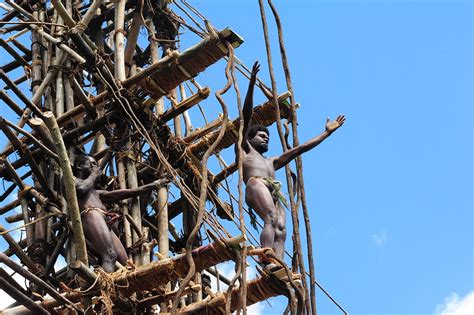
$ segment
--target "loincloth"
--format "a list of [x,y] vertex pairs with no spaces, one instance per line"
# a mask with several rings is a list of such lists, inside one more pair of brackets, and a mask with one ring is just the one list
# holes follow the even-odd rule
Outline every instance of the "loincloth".
[[86,214],[92,211],[97,211],[101,213],[105,216],[105,220],[107,224],[109,226],[113,224],[120,218],[120,214],[113,212],[109,212],[97,207],[87,207],[82,211],[81,212],[81,216]]
[[[254,176],[249,178],[249,180],[253,178],[259,180],[265,184],[270,193],[275,204],[279,203],[283,204],[287,208],[289,208],[287,201],[285,197],[281,191],[282,186],[281,182],[271,178],[258,176]],[[257,230],[257,220],[253,208],[249,206],[249,212],[251,224]]]
[[100,208],[96,207],[86,207],[82,212],[81,210],[81,215],[87,214],[88,213],[92,211],[98,211],[105,215],[108,213],[104,210]]
[[287,201],[284,195],[281,191],[282,186],[282,182],[276,180],[271,178],[258,176],[254,176],[250,178],[250,179],[254,178],[263,182],[268,189],[271,194],[274,203],[280,202],[281,203],[287,208],[289,208]]

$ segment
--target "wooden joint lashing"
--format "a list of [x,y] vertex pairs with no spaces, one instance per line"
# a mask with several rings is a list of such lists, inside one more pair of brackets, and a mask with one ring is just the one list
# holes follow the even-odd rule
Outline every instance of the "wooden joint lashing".
[[208,97],[210,94],[210,90],[207,86],[186,99],[177,104],[175,108],[172,108],[168,110],[159,117],[162,122],[166,122],[181,114],[192,107]]
[[127,35],[127,31],[124,29],[115,29],[114,32],[114,39],[116,39],[116,37],[119,33],[123,35],[125,38]]

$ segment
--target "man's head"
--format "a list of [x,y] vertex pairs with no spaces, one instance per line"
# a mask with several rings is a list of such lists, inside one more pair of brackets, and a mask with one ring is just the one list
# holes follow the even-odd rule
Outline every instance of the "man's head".
[[249,130],[248,133],[248,141],[251,146],[258,152],[260,153],[264,153],[268,151],[269,135],[269,130],[265,126],[259,125],[252,125]]
[[74,160],[74,164],[73,171],[76,176],[87,176],[91,173],[93,169],[98,167],[97,161],[91,156],[86,154],[82,154],[77,156]]

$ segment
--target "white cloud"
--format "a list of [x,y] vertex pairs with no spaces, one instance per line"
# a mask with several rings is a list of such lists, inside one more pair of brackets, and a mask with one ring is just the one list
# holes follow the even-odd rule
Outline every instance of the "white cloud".
[[474,291],[471,291],[463,297],[461,297],[455,292],[451,293],[448,297],[445,298],[444,303],[437,306],[434,315],[469,315],[474,314]]
[[371,238],[376,247],[380,248],[384,246],[386,243],[388,239],[387,232],[386,230],[382,230],[382,231],[372,234]]

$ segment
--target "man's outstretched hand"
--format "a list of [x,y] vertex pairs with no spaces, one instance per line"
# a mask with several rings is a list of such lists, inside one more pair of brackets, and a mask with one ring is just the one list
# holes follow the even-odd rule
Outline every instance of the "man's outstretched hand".
[[257,73],[258,73],[260,69],[260,65],[258,61],[256,61],[253,66],[251,74],[251,76],[250,80],[253,82],[257,81],[256,80]]
[[330,133],[334,132],[336,130],[345,123],[345,115],[339,115],[334,121],[330,121],[330,119],[328,116],[326,123],[326,131]]

